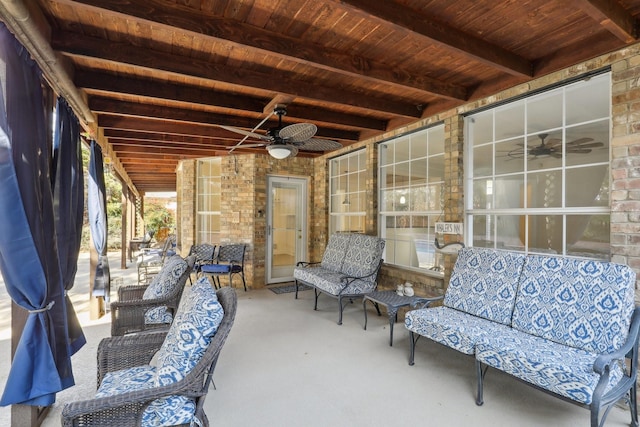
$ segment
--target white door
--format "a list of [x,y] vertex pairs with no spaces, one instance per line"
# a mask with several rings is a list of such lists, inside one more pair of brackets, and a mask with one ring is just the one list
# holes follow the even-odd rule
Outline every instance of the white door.
[[307,231],[306,220],[307,192],[307,180],[302,178],[280,177],[268,177],[267,224],[266,279],[267,284],[293,281],[293,271],[297,262],[305,260],[306,254]]

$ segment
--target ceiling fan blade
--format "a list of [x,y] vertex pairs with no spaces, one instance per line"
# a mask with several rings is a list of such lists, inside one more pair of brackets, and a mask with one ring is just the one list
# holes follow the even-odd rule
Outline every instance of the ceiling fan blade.
[[297,123],[290,125],[286,126],[279,131],[279,136],[284,140],[288,142],[297,143],[305,141],[311,138],[316,134],[317,130],[316,125],[309,123]]
[[594,143],[583,144],[572,146],[567,147],[568,149],[577,148],[575,149],[598,148],[602,147],[605,145],[601,142],[592,142]]
[[343,147],[342,144],[336,141],[329,140],[316,138],[311,138],[306,141],[296,144],[301,150],[308,151],[331,151],[339,149]]
[[566,151],[567,153],[576,154],[586,154],[591,152],[592,150],[590,149],[578,147],[573,148],[567,147]]
[[237,146],[233,147],[233,149],[242,148],[253,148],[260,147],[264,147],[269,144],[267,143],[258,143],[254,144],[242,144],[241,146]]
[[266,141],[271,141],[270,137],[253,132],[248,131],[230,126],[221,125],[217,125],[220,127],[226,130],[243,135],[257,139],[263,140]]
[[567,143],[567,146],[578,145],[584,144],[584,143],[588,142],[593,141],[593,138],[581,138],[577,139]]

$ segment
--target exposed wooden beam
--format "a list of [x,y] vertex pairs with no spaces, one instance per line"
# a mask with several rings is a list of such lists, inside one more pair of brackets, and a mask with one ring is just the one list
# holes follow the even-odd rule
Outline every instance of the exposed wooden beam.
[[237,141],[237,137],[234,133],[231,138],[225,138],[221,137],[213,138],[197,136],[181,135],[176,135],[163,133],[149,132],[142,132],[120,129],[104,129],[104,136],[111,140],[112,138],[125,139],[133,141],[144,141],[153,142],[161,144],[165,143],[168,144],[177,143],[181,144],[204,145],[217,143],[219,141],[224,141],[230,144],[235,144]]
[[617,0],[569,0],[573,5],[584,12],[619,39],[626,43],[631,43],[637,40],[637,30],[638,22]]
[[529,61],[509,51],[440,22],[437,22],[419,14],[414,10],[395,2],[364,0],[339,0],[340,3],[379,19],[386,21],[419,34],[444,47],[455,51],[474,61],[478,61],[490,66],[501,70],[509,74],[529,77],[533,76],[533,66]]
[[[129,96],[140,96],[152,99],[159,99],[199,105],[234,109],[256,114],[258,116],[273,112],[275,104],[287,102],[268,102],[265,107],[265,101],[252,97],[236,94],[232,95],[218,91],[204,89],[190,86],[170,84],[131,76],[127,77],[120,77],[104,72],[81,71],[75,73],[74,81],[78,87],[85,89],[90,94],[99,94],[106,97],[109,92]],[[387,121],[361,116],[339,113],[323,109],[296,104],[288,107],[288,117],[294,117],[301,121],[320,122],[357,128],[379,130],[386,130]],[[294,99],[288,96],[289,103]]]
[[103,39],[63,31],[54,33],[52,37],[52,47],[68,55],[86,57],[98,62],[126,64],[147,69],[154,69],[178,75],[206,79],[241,86],[246,86],[269,92],[277,92],[303,98],[336,104],[344,104],[362,109],[365,114],[372,110],[388,114],[411,117],[419,117],[421,112],[416,105],[392,100],[387,97],[377,97],[320,84],[307,82],[296,78],[295,74],[274,69],[267,73],[212,62],[139,47],[129,43],[108,41]]
[[419,76],[398,67],[393,67],[370,58],[366,58],[279,34],[240,22],[218,17],[201,10],[197,12],[190,8],[182,8],[178,10],[177,5],[155,0],[146,0],[142,3],[138,2],[114,2],[110,0],[74,0],[73,5],[81,3],[102,9],[127,15],[128,19],[137,19],[184,31],[191,32],[242,46],[246,46],[287,60],[291,60],[330,71],[356,77],[372,83],[384,82],[390,84],[407,87],[441,97],[460,100],[466,99],[466,91],[464,87],[442,82],[425,76]]

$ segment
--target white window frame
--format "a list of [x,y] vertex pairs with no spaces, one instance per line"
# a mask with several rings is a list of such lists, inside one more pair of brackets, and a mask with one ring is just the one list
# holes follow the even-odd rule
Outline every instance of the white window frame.
[[[197,159],[196,166],[196,219],[195,224],[196,232],[195,236],[196,244],[201,244],[205,243],[214,244],[219,244],[220,240],[220,227],[221,213],[220,209],[216,210],[211,210],[212,198],[218,198],[218,206],[220,205],[221,189],[221,176],[211,174],[212,164],[217,163],[217,167],[220,171],[222,164],[220,157]],[[218,227],[208,226],[217,222]],[[203,230],[203,223],[207,226]]]
[[[384,258],[386,263],[422,272],[439,277],[443,274],[443,257],[435,249],[433,244],[435,237],[435,223],[442,220],[444,208],[445,161],[444,146],[444,124],[439,124],[380,143],[379,151],[378,176],[379,234],[386,241]],[[401,182],[397,180],[404,174],[408,177]],[[393,221],[392,233],[387,225]],[[420,229],[420,233],[416,234],[416,229]],[[388,175],[393,182],[388,182]],[[398,231],[405,228],[406,232]]]
[[367,200],[366,195],[366,151],[362,149],[329,160],[329,231],[331,235],[337,232],[365,232],[365,224]]
[[[582,252],[568,246],[567,231],[574,218],[593,216],[610,220],[610,196],[605,193],[606,205],[594,203],[583,206],[568,206],[571,197],[583,188],[567,188],[569,174],[580,173],[580,169],[606,170],[605,179],[599,192],[610,189],[611,92],[611,73],[603,73],[587,78],[470,115],[465,117],[465,243],[470,246],[476,245],[510,249],[527,253],[557,253],[561,255],[609,260],[610,255],[600,248],[593,252]],[[518,138],[525,142],[520,144],[530,148],[531,142],[547,132],[562,136],[562,157],[551,167],[536,166],[534,162],[536,158],[524,160],[523,170],[511,174],[498,171],[505,164],[500,162],[500,147]],[[502,181],[514,181],[522,177],[524,192],[528,191],[536,173],[548,177],[556,177],[560,184],[549,189],[560,194],[559,201],[554,201],[553,206],[529,206],[523,201],[520,207],[509,206],[497,196],[495,188]],[[608,135],[602,138],[606,150],[606,161],[599,157],[597,161],[569,165],[566,141],[572,139],[567,135],[586,126],[593,126],[599,129],[607,129]],[[567,124],[567,118],[571,112],[567,105],[567,91],[583,90],[588,93],[589,84],[600,84],[601,93],[607,90],[606,98],[609,105],[602,104],[592,110],[603,111],[601,115],[582,121],[573,120]],[[554,228],[562,233],[550,247],[529,244],[533,230],[530,226],[532,219],[557,222]],[[496,129],[509,121],[501,120],[496,116],[508,116],[510,108],[520,108],[524,109],[522,134],[513,133],[506,137]],[[550,121],[540,120],[536,122],[535,114],[528,108],[539,108],[546,100],[561,96],[561,111]],[[503,244],[514,238],[505,234],[505,221],[513,222],[515,216],[521,217],[520,240],[515,246]],[[492,172],[474,174],[474,154],[477,150],[479,157],[494,157]],[[486,114],[493,116],[489,120],[484,116],[480,141],[474,141],[474,119]],[[483,226],[486,239],[480,239],[477,229],[474,236],[474,220],[482,221],[482,215],[486,218]],[[483,188],[483,181],[487,181],[485,193],[473,194],[479,188]],[[476,197],[486,200],[486,207],[480,207]],[[488,139],[484,135],[493,132],[493,137]],[[524,194],[520,196],[529,200],[529,196]],[[488,122],[493,128],[488,132]],[[561,238],[561,244],[556,241]]]

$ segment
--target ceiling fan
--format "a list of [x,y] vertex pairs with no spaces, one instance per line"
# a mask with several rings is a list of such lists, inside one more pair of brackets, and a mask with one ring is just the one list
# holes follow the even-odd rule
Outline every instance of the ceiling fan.
[[[282,105],[277,105],[272,113],[265,118],[252,131],[248,131],[230,126],[220,125],[218,126],[229,131],[244,135],[244,138],[231,148],[230,153],[241,146],[245,148],[264,146],[272,157],[278,159],[282,159],[295,156],[299,150],[310,151],[331,151],[342,148],[342,144],[336,141],[314,138],[317,131],[317,126],[310,123],[299,123],[288,125],[283,127],[282,122],[282,116],[287,115],[286,107]],[[265,135],[254,132],[261,127],[273,113],[278,116],[278,126],[273,128],[268,129]],[[242,145],[247,138],[252,138],[260,140],[265,142],[259,143]]]
[[[556,138],[545,141],[548,136],[546,133],[538,134],[540,141],[540,145],[526,145],[523,143],[518,143],[519,147],[512,150],[507,153],[509,157],[518,159],[522,158],[526,155],[532,159],[549,156],[555,158],[562,158],[562,140]],[[602,142],[590,142],[594,139],[584,137],[566,143],[565,149],[565,153],[570,154],[586,154],[591,152],[593,148],[597,148],[605,146]]]

